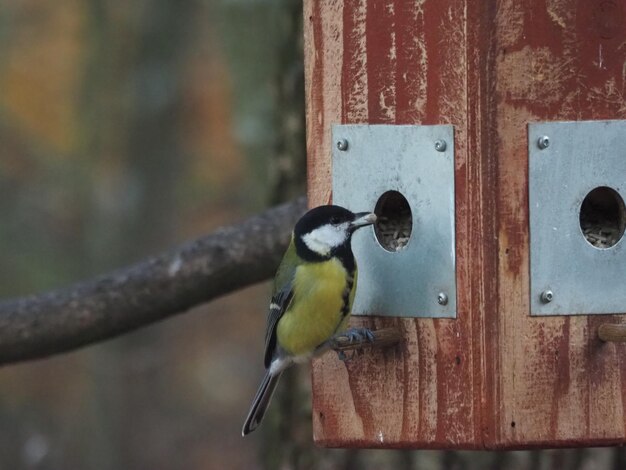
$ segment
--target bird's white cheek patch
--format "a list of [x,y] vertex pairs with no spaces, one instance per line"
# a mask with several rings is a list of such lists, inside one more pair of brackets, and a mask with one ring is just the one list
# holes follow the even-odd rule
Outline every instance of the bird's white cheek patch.
[[328,224],[320,227],[304,235],[302,238],[307,247],[311,250],[323,256],[328,255],[333,248],[340,246],[346,241],[348,230],[348,223],[339,226],[335,226]]

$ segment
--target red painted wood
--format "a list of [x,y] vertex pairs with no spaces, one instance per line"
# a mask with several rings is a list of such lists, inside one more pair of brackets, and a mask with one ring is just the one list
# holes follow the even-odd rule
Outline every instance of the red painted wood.
[[329,446],[449,448],[516,448],[608,444],[625,441],[626,346],[599,343],[595,331],[602,322],[623,320],[621,316],[529,317],[529,270],[527,125],[528,121],[624,118],[626,114],[626,30],[624,1],[528,0],[524,1],[386,0],[305,0],[305,38],[310,205],[330,202],[330,127],[332,123],[451,124],[455,126],[455,164],[458,313],[457,320],[357,318],[353,322],[379,328],[396,325],[405,332],[406,344],[385,352],[371,351],[344,365],[329,354],[313,362],[314,432],[317,442]]
[[625,350],[623,346],[601,344],[596,337],[597,326],[606,321],[620,322],[623,318],[590,316],[529,318],[529,265],[528,198],[527,122],[561,120],[612,119],[626,117],[625,93],[626,37],[623,1],[554,1],[503,2],[495,17],[496,36],[494,42],[495,68],[487,70],[495,86],[494,150],[497,154],[497,231],[499,257],[497,271],[499,324],[494,336],[493,354],[497,359],[491,374],[494,392],[487,406],[495,415],[493,445],[498,447],[563,446],[621,443],[625,440],[623,359]]

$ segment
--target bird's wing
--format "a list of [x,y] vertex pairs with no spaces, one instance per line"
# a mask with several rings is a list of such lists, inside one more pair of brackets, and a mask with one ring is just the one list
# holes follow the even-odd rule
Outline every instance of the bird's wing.
[[274,296],[273,295],[269,310],[265,342],[265,351],[264,362],[266,369],[270,366],[276,347],[276,331],[278,322],[288,307],[293,297],[293,291],[290,286],[286,286],[286,289]]
[[270,364],[274,354],[276,346],[276,331],[278,323],[280,319],[289,306],[293,296],[293,280],[298,263],[298,259],[295,253],[295,248],[292,241],[283,258],[275,278],[274,289],[269,308],[265,341],[265,347],[264,364],[267,369]]

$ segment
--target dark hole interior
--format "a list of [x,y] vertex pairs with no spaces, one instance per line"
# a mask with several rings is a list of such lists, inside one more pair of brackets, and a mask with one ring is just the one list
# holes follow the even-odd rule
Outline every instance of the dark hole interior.
[[580,210],[580,226],[585,239],[592,245],[597,248],[604,249],[612,247],[621,239],[624,234],[626,223],[625,207],[623,199],[614,189],[602,186],[594,189],[587,194],[582,203]]
[[377,216],[377,221],[374,228],[376,237],[383,248],[391,252],[396,252],[406,247],[409,241],[412,230],[412,214],[407,200],[399,191],[386,191],[379,199],[375,208],[375,213]]

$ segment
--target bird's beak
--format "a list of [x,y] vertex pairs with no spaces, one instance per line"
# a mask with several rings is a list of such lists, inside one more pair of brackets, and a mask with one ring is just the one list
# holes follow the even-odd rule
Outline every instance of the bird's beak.
[[361,227],[365,226],[370,225],[376,222],[377,218],[375,214],[367,212],[363,212],[361,213],[356,213],[355,218],[350,224],[350,229],[355,230]]

